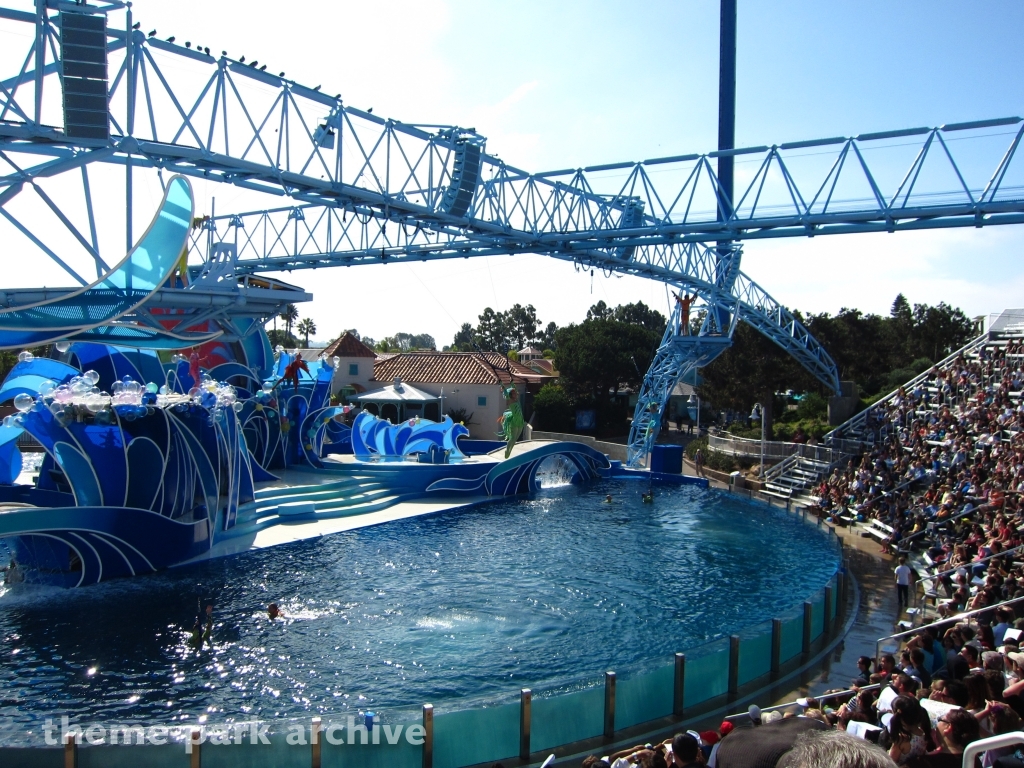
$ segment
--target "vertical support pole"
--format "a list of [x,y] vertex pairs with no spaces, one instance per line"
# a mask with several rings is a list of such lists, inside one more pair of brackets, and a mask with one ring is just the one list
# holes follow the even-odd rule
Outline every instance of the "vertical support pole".
[[521,760],[528,761],[531,751],[531,731],[532,709],[532,694],[531,689],[523,688],[521,692],[520,729],[520,737],[519,756]]
[[612,671],[605,672],[605,695],[604,718],[604,737],[609,740],[614,736],[615,728],[615,707],[616,673]]
[[[720,0],[720,42],[718,151],[734,149],[735,145],[736,41],[737,0]],[[730,293],[739,266],[740,254],[730,240],[720,240],[717,244],[715,283],[719,289]],[[717,221],[727,222],[733,214],[734,184],[734,157],[730,155],[718,158],[718,176],[721,195],[717,205]],[[720,306],[715,308],[716,322],[723,334],[731,322],[728,310]],[[763,454],[760,476],[763,480]],[[764,450],[762,439],[762,455]]]
[[772,622],[771,659],[771,678],[773,681],[778,678],[781,666],[781,658],[782,620],[775,618]]
[[740,637],[737,635],[730,635],[729,652],[728,685],[728,693],[730,697],[734,697],[737,693],[738,689],[738,677],[740,646]]
[[201,728],[192,728],[189,736],[191,744],[190,763],[190,768],[201,768],[201,748],[202,732]]
[[674,681],[674,693],[673,714],[678,717],[683,717],[685,709],[684,706],[685,686],[686,656],[685,653],[676,653],[675,658]]
[[804,601],[803,620],[802,652],[805,656],[810,653],[811,637],[812,611],[812,603],[808,601]]
[[38,126],[41,122],[42,117],[41,113],[44,83],[45,53],[45,39],[47,19],[47,4],[45,0],[36,0],[36,22],[34,56],[35,67],[34,76],[35,103],[34,108],[34,123]]
[[78,768],[78,762],[77,741],[76,734],[73,732],[64,734],[64,768]]
[[422,716],[424,731],[425,729],[422,756],[422,768],[433,768],[433,708],[432,704],[424,704],[422,710]]
[[322,764],[322,746],[320,737],[322,721],[320,717],[313,717],[311,725],[311,768],[321,768]]
[[823,632],[827,635],[831,634],[832,622],[833,617],[832,612],[832,607],[833,587],[828,584],[824,589],[824,605]]
[[[135,50],[132,9],[128,7],[126,15],[126,47],[127,105],[126,130],[129,137],[134,137],[135,98],[136,92],[135,61]],[[125,157],[126,179],[126,253],[131,250],[133,243],[133,183],[132,159],[130,151]],[[131,288],[132,273],[129,269],[127,276],[128,288]]]
[[845,575],[841,569],[837,574],[836,591],[837,591],[836,608],[836,614],[835,618],[838,622],[839,617],[843,614],[845,607],[845,591],[846,583]]

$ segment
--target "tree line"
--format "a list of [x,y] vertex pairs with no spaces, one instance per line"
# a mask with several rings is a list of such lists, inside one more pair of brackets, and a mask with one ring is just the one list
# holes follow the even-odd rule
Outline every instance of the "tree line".
[[[888,316],[867,313],[845,307],[834,315],[827,313],[802,315],[794,312],[835,361],[841,381],[855,381],[863,397],[870,401],[891,391],[952,353],[976,335],[974,324],[961,310],[942,302],[935,306],[920,303],[911,306],[902,293],[894,301]],[[765,407],[767,428],[770,434],[774,414],[781,412],[782,404],[775,395],[788,390],[810,394],[823,412],[829,392],[777,345],[742,322],[737,328],[731,348],[702,370],[698,394],[718,408],[749,412],[756,401]]]

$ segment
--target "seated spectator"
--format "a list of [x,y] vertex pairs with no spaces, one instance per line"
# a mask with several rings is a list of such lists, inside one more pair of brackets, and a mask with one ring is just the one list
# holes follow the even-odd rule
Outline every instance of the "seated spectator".
[[887,726],[880,735],[879,744],[888,749],[889,755],[897,765],[911,765],[929,752],[931,741],[931,726],[927,712],[923,709],[917,699],[909,696],[898,696],[892,706],[892,715]]
[[978,722],[974,715],[963,709],[953,709],[938,718],[936,728],[940,748],[929,754],[928,765],[934,768],[960,768],[963,762],[962,757],[965,748],[972,742],[979,738],[979,727]]

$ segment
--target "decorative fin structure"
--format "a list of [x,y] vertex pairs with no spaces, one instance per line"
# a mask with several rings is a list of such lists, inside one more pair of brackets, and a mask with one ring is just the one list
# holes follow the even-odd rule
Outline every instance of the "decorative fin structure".
[[[188,180],[182,176],[174,176],[168,181],[162,202],[152,222],[139,242],[115,268],[94,283],[52,299],[0,311],[0,348],[15,348],[38,345],[98,329],[137,309],[165,282],[178,263],[185,246],[194,211],[193,194]],[[171,334],[125,326],[114,326],[103,332],[93,332],[104,337],[90,340],[129,343]]]

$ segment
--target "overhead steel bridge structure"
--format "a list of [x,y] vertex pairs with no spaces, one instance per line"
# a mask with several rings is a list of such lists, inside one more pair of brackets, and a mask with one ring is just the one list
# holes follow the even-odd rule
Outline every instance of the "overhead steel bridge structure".
[[[628,453],[631,466],[645,463],[670,393],[682,375],[709,362],[728,347],[737,322],[747,322],[791,354],[828,389],[840,391],[836,364],[794,316],[740,270],[742,242],[758,239],[1024,223],[1024,158],[1018,159],[1024,119],[1012,117],[714,151],[535,173],[515,167],[487,152],[486,139],[473,128],[401,122],[344,104],[342,99],[222,52],[146,32],[125,3],[34,0],[34,10],[0,9],[0,22],[26,40],[18,68],[0,78],[0,216],[15,236],[2,258],[45,255],[86,292],[137,244],[133,223],[139,179],[156,176],[163,188],[174,174],[231,185],[281,201],[254,211],[228,211],[194,221],[180,278],[154,291],[148,301],[108,321],[123,334],[187,337],[189,331],[239,338],[290,302],[310,299],[301,290],[259,273],[341,266],[527,253],[548,255],[585,269],[647,277],[694,296],[701,326],[691,329],[676,304],[636,406]],[[60,289],[17,289],[0,294],[0,332],[5,314],[62,296]],[[93,190],[98,174],[105,180],[102,205]],[[110,205],[111,177],[118,181],[117,205]],[[103,238],[113,228],[124,238]]]

